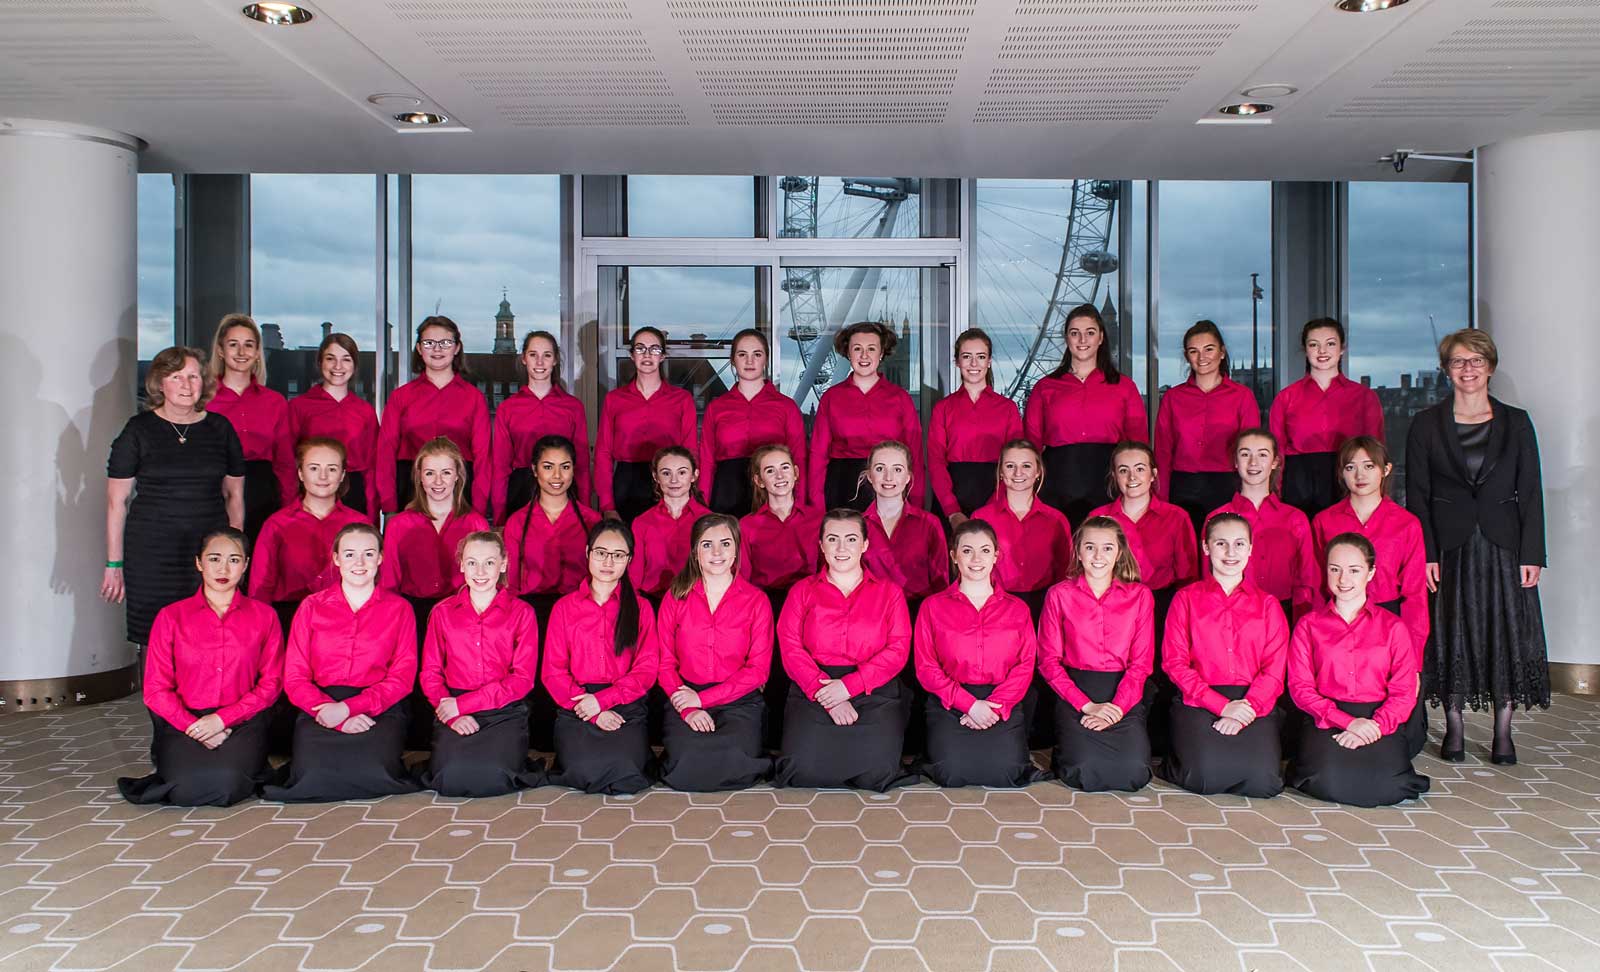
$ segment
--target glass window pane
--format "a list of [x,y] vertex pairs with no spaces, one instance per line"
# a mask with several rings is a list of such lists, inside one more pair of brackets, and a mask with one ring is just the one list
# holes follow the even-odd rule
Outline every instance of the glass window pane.
[[882,372],[890,381],[907,389],[917,399],[924,423],[931,408],[931,393],[925,393],[922,367],[924,334],[931,327],[949,327],[949,269],[933,267],[785,267],[779,298],[781,313],[776,351],[778,388],[798,401],[809,425],[821,393],[850,374],[848,364],[832,350],[831,335],[847,324],[868,319],[890,325],[900,337],[892,356],[883,363]]
[[[1354,379],[1375,388],[1384,409],[1387,441],[1394,453],[1395,475],[1390,485],[1392,496],[1404,497],[1404,448],[1412,416],[1441,399],[1447,390],[1446,375],[1438,368],[1437,341],[1441,335],[1468,325],[1470,312],[1469,186],[1455,183],[1358,183],[1349,184],[1348,211],[1349,348],[1346,371]],[[1392,245],[1403,236],[1405,246]]]
[[272,174],[251,176],[251,296],[253,315],[263,330],[269,386],[292,398],[320,380],[315,351],[326,332],[345,332],[353,337],[363,352],[352,388],[370,400],[374,392],[375,305],[376,197],[374,176],[367,174]]
[[[1162,181],[1159,190],[1160,327],[1158,331],[1161,387],[1182,383],[1189,375],[1182,348],[1182,334],[1199,319],[1210,319],[1218,325],[1228,349],[1233,380],[1254,388],[1264,416],[1274,393],[1271,282],[1271,183],[1265,182]],[[1252,282],[1259,287],[1253,300]]]
[[139,377],[138,394],[143,397],[143,375],[153,355],[175,343],[175,189],[172,174],[140,174],[137,180],[137,233],[136,250],[137,272],[137,330],[136,349]]
[[[1149,236],[1148,232],[1149,182],[1135,180],[1131,185],[1131,207],[1121,218],[1130,221],[1131,253],[1123,254],[1131,303],[1131,307],[1125,309],[1132,322],[1130,347],[1132,376],[1142,391],[1148,386],[1148,290]],[[1147,410],[1156,405],[1151,396],[1146,395]],[[1152,427],[1154,413],[1150,413]]]
[[412,182],[413,325],[436,313],[450,318],[461,328],[468,371],[489,400],[491,410],[524,382],[518,356],[523,335],[538,328],[560,334],[560,176],[549,175],[415,175]]
[[916,238],[921,235],[920,208],[921,179],[907,177],[855,177],[783,176],[778,179],[779,236],[786,238]]
[[626,178],[627,235],[631,237],[723,237],[747,238],[759,235],[756,225],[756,179],[744,176],[691,176],[631,175]]
[[1100,308],[1115,357],[1118,328],[1116,301],[1118,296],[1117,217],[1118,182],[1095,180],[982,180],[977,180],[972,282],[972,321],[988,333],[994,345],[995,388],[1023,406],[1034,383],[1059,365],[1065,356],[1064,315],[1085,302]]

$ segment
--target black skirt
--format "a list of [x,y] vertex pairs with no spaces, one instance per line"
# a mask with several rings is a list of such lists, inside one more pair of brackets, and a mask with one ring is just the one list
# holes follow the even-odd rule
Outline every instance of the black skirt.
[[[775,629],[770,673],[764,687],[766,722],[763,735],[764,749],[770,753],[775,753],[781,748],[785,709],[791,681],[782,663],[781,653],[777,646]],[[787,597],[788,588],[765,590],[775,623],[780,616]]]
[[1281,497],[1283,501],[1298,508],[1310,518],[1335,504],[1340,498],[1336,465],[1337,454],[1333,452],[1318,452],[1285,456],[1281,486]]
[[[547,779],[549,785],[564,786],[595,794],[616,795],[633,794],[649,788],[654,780],[654,757],[649,745],[646,730],[646,705],[642,698],[612,709],[626,721],[618,729],[609,732],[577,717],[570,708],[562,708],[557,712],[553,728],[555,763]],[[594,693],[609,687],[602,684],[584,685],[585,692]]]
[[714,512],[740,517],[752,513],[753,485],[750,472],[750,457],[735,457],[717,461],[712,475],[707,506]]
[[270,460],[250,460],[245,463],[244,494],[244,531],[253,544],[267,518],[282,508],[287,499],[281,495],[280,484]]
[[[1004,788],[1024,786],[1036,781],[1041,776],[1032,763],[1029,748],[1025,706],[1018,704],[1006,719],[984,730],[975,730],[961,725],[962,712],[948,708],[930,697],[925,710],[926,736],[926,758],[917,766],[920,772],[941,787],[974,786]],[[987,699],[995,687],[986,683],[962,686],[976,698]]]
[[[552,752],[554,748],[554,723],[559,709],[541,678],[537,678],[535,685],[527,697],[528,740],[534,750],[542,752]],[[562,595],[556,592],[519,595],[521,600],[534,608],[539,641],[539,650],[536,657],[535,672],[542,671],[542,658],[545,644],[548,622],[555,604]]]
[[[998,462],[949,462],[946,467],[952,482],[952,488],[960,513],[969,517],[995,497],[998,487],[996,470]],[[935,497],[935,510],[945,521],[953,511],[944,510]]]
[[[667,712],[664,723],[664,747],[660,768],[660,782],[676,790],[692,792],[710,792],[745,789],[769,778],[773,761],[764,755],[762,742],[765,702],[761,690],[754,690],[726,704],[706,709],[716,725],[712,732],[695,732],[677,712]],[[691,685],[698,692],[709,686]]]
[[[401,704],[408,706],[409,714],[404,748],[411,751],[425,751],[430,747],[432,738],[432,727],[436,719],[433,708],[428,702],[420,686],[420,681],[414,681],[407,701]],[[424,598],[405,595],[414,612],[417,637],[417,672],[421,669],[423,645],[425,641],[429,615],[441,598]]]
[[[270,776],[267,760],[267,731],[270,709],[232,727],[231,735],[216,749],[209,749],[151,711],[152,733],[150,756],[155,771],[141,778],[118,778],[117,788],[127,802],[141,805],[162,804],[185,807],[230,806],[255,796]],[[197,717],[212,714],[215,709],[196,710]]]
[[1154,607],[1154,653],[1152,674],[1147,681],[1147,719],[1148,735],[1153,755],[1163,758],[1169,750],[1171,704],[1177,696],[1176,687],[1164,670],[1162,663],[1165,621],[1176,592],[1181,585],[1175,584],[1153,591]]
[[[1304,721],[1296,759],[1291,764],[1287,784],[1314,798],[1342,804],[1364,807],[1388,806],[1418,797],[1430,790],[1430,778],[1415,773],[1404,736],[1398,732],[1383,736],[1375,743],[1354,749],[1345,749],[1333,741],[1338,729],[1318,730],[1311,718]],[[1347,715],[1370,719],[1381,703],[1334,702]]]
[[493,510],[497,522],[503,525],[509,520],[510,516],[533,501],[535,493],[535,483],[531,466],[523,465],[512,470],[508,478],[504,509]]
[[346,493],[339,501],[351,509],[364,515],[369,515],[366,491],[365,476],[362,471],[345,471]]
[[1187,512],[1198,537],[1206,519],[1211,512],[1228,503],[1238,490],[1239,480],[1237,474],[1232,472],[1173,472],[1170,478],[1169,501]]
[[[1155,691],[1147,679],[1143,698],[1114,725],[1099,731],[1087,729],[1081,723],[1082,714],[1064,699],[1053,693],[1056,722],[1056,742],[1052,757],[1052,773],[1064,784],[1084,791],[1137,791],[1151,780],[1151,747],[1147,726],[1148,700]],[[1115,695],[1124,673],[1070,669],[1066,671],[1075,685],[1094,703],[1109,702]]]
[[[436,719],[433,726],[431,759],[419,768],[417,776],[421,787],[452,797],[493,797],[540,785],[544,782],[544,773],[529,762],[527,730],[528,720],[526,705],[519,701],[498,708],[470,713],[479,726],[478,732],[463,736]],[[460,690],[450,689],[452,697],[464,694]]]
[[1115,443],[1080,443],[1044,448],[1043,453],[1043,481],[1038,495],[1039,499],[1064,514],[1075,531],[1092,510],[1109,502],[1111,498],[1107,491],[1107,481]]
[[[1276,796],[1283,788],[1278,714],[1276,709],[1261,714],[1237,735],[1225,736],[1211,728],[1218,717],[1202,708],[1185,705],[1180,697],[1171,704],[1169,754],[1162,766],[1162,777],[1177,786],[1198,794],[1229,794],[1262,798]],[[1243,699],[1248,686],[1212,686],[1231,701]]]
[[824,509],[849,508],[863,513],[875,499],[873,490],[860,480],[861,473],[866,469],[868,458],[834,458],[827,461],[824,485]]
[[[1418,700],[1406,722],[1397,730],[1405,740],[1408,758],[1414,758],[1425,748],[1428,738],[1428,724],[1424,700],[1419,690]],[[1396,616],[1400,616],[1404,597],[1376,604]]]
[[[898,679],[893,679],[868,694],[850,698],[859,718],[850,726],[837,726],[824,708],[792,684],[787,698],[781,754],[775,764],[775,786],[854,788],[880,792],[917,782],[917,775],[905,772],[900,758],[909,712],[909,695]],[[830,679],[854,672],[854,666],[821,666]]]
[[[412,478],[414,459],[411,460],[397,460],[395,471],[395,494],[397,498],[397,510],[404,511],[414,496]],[[474,474],[474,462],[465,460],[465,481],[462,494],[467,497],[470,504]]]
[[613,465],[613,499],[618,516],[625,522],[631,525],[636,518],[658,502],[655,491],[651,461],[625,462],[619,461]]
[[1424,661],[1424,689],[1427,700],[1453,708],[1549,707],[1551,699],[1545,634],[1538,588],[1522,588],[1517,554],[1497,546],[1477,530],[1463,546],[1442,553],[1440,589],[1431,597],[1431,635]]
[[[263,787],[263,799],[282,802],[331,802],[366,799],[418,791],[418,785],[405,768],[403,757],[408,711],[404,699],[375,717],[375,725],[363,733],[346,733],[319,725],[311,715],[303,711],[296,718],[292,760],[278,770],[277,783]],[[344,701],[362,692],[360,687],[328,686],[322,690],[335,701]]]

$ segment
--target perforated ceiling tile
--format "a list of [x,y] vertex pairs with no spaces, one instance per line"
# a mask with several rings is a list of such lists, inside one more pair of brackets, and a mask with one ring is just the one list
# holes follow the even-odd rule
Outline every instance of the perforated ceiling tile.
[[856,97],[870,99],[947,97],[952,93],[958,73],[957,68],[903,66],[891,69],[861,68],[779,70],[768,68],[702,70],[698,73],[703,91],[710,98],[736,98]]
[[511,125],[519,127],[617,127],[640,126],[687,126],[688,122],[681,106],[673,104],[651,104],[631,105],[612,103],[608,104],[522,105],[499,105],[499,112]]
[[471,21],[557,20],[602,19],[627,20],[633,18],[625,0],[389,0],[387,6],[396,20],[419,22],[442,21],[452,22]]
[[958,60],[962,57],[968,33],[966,27],[757,28],[732,28],[720,29],[691,29],[680,32],[690,60],[716,62],[739,61],[769,62],[773,61],[904,60]]
[[1600,18],[1481,18],[1471,20],[1435,45],[1429,53],[1441,55],[1476,55],[1503,57],[1509,54],[1536,55],[1586,55],[1600,50]]
[[1100,98],[1074,100],[1036,101],[1007,99],[987,100],[982,101],[972,121],[979,123],[1033,123],[1101,121],[1118,122],[1148,121],[1156,116],[1167,101],[1154,99],[1135,99],[1112,101]]
[[1401,68],[1375,86],[1380,89],[1393,88],[1524,87],[1561,87],[1600,72],[1600,62],[1591,65],[1575,64],[1565,65],[1537,63],[1517,64],[1459,61],[1455,62],[1418,62]]
[[1491,5],[1496,8],[1518,8],[1544,10],[1552,10],[1582,8],[1600,8],[1600,0],[1497,0]]
[[1592,94],[1580,97],[1573,100],[1544,113],[1544,117],[1557,118],[1600,118],[1600,94]]
[[974,13],[977,0],[668,0],[668,8],[673,18],[686,20],[709,19],[750,20],[781,18],[789,19],[899,17],[941,17],[946,16],[969,17]]
[[1118,94],[1174,94],[1198,72],[1198,66],[1137,66],[1000,67],[991,72],[985,90],[985,96],[1007,95]]
[[881,104],[807,102],[803,103],[747,104],[712,103],[712,111],[719,125],[728,126],[802,125],[848,126],[857,125],[941,124],[945,119],[949,104],[942,102],[919,104],[913,103]]
[[461,76],[480,94],[491,99],[525,99],[543,97],[619,97],[624,98],[671,97],[673,93],[664,74],[656,69],[599,68],[580,68],[569,70],[540,70],[536,74],[524,71],[508,72],[467,72]]
[[1060,16],[1159,14],[1252,13],[1259,7],[1259,3],[1246,0],[1019,0],[1016,11],[1019,16]]
[[1543,100],[1535,96],[1434,97],[1367,97],[1355,99],[1328,114],[1330,118],[1378,117],[1435,118],[1503,117],[1515,114]]
[[1087,57],[1132,58],[1201,58],[1210,56],[1222,47],[1237,29],[1238,23],[1154,25],[1018,25],[1009,28],[999,55],[1002,60]]
[[150,7],[138,0],[4,0],[0,5],[0,25],[12,26],[26,24],[78,25],[102,22],[120,22],[161,20]]
[[602,31],[585,28],[550,30],[458,31],[422,31],[417,34],[441,59],[449,63],[473,65],[501,62],[551,61],[654,63],[656,59],[642,33],[635,28],[612,28]]

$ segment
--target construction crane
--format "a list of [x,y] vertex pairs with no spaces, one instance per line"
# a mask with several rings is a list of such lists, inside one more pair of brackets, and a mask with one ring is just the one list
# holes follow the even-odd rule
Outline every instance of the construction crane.
[[[1115,226],[1115,211],[1120,192],[1119,182],[1107,180],[1074,180],[1066,230],[1052,291],[1045,307],[1040,324],[1025,359],[1005,394],[1014,401],[1024,401],[1035,383],[1059,365],[1065,354],[1065,316],[1077,305],[1095,302],[1103,276],[1119,269],[1119,259],[1107,249]],[[1115,336],[1106,334],[1107,341]]]

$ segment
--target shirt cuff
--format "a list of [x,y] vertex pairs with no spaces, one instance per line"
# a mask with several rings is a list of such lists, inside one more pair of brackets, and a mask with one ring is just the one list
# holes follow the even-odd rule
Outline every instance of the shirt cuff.
[[598,692],[594,693],[595,698],[600,710],[605,711],[612,708],[615,703],[616,693],[614,687],[608,687]]
[[954,684],[953,690],[949,693],[950,697],[947,702],[947,706],[958,710],[964,714],[969,713],[977,698],[959,684]]
[[1200,706],[1220,717],[1223,710],[1230,700],[1213,689],[1206,687],[1202,692],[1198,701]]
[[840,680],[845,686],[852,698],[866,694],[864,684],[859,672],[852,672],[842,677]]

